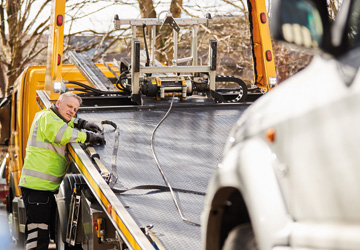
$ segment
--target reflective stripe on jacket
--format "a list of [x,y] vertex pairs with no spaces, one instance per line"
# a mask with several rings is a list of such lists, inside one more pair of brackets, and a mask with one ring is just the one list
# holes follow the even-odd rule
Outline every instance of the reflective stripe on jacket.
[[86,138],[86,133],[74,129],[73,119],[68,123],[65,122],[60,118],[51,110],[44,110],[37,113],[32,124],[27,144],[26,153],[19,186],[32,189],[39,190],[55,191],[58,189],[63,177],[67,171],[68,163],[66,156],[66,144],[72,142],[85,142]]

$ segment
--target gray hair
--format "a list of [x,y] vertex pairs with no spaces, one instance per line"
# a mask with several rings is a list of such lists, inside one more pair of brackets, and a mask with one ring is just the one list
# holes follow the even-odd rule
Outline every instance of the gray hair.
[[82,104],[82,98],[75,94],[76,93],[70,92],[66,92],[62,94],[61,94],[58,99],[59,101],[63,101],[65,99],[69,97],[73,97],[77,99],[78,100],[80,105]]

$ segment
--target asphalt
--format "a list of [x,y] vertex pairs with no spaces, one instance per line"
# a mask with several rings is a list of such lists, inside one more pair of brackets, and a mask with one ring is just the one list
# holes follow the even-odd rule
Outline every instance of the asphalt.
[[[6,210],[6,206],[2,204],[0,204],[0,250],[22,250],[26,248],[16,246],[15,242],[10,235],[10,230],[11,226],[10,222],[11,220],[9,215]],[[50,249],[56,249],[56,247],[54,243],[50,243],[49,248]]]

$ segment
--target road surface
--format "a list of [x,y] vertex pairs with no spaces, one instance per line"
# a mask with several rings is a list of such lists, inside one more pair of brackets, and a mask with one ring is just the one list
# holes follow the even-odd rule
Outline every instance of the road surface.
[[8,215],[6,210],[6,206],[2,204],[0,204],[0,249],[10,249],[14,250],[18,248],[15,247],[15,245],[10,236]]

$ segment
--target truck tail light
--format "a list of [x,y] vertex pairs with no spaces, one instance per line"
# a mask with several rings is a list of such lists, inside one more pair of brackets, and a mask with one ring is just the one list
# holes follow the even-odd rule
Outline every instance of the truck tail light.
[[263,11],[260,15],[260,19],[263,24],[265,24],[267,20],[266,15]]
[[58,15],[57,18],[57,24],[58,26],[62,26],[63,22],[63,16],[62,15]]
[[266,60],[268,61],[272,61],[272,54],[270,50],[268,50],[265,52],[266,56]]
[[5,198],[6,196],[9,192],[8,186],[5,184],[0,184],[0,198]]
[[61,63],[61,56],[62,55],[58,54],[58,58],[57,63],[58,67]]

